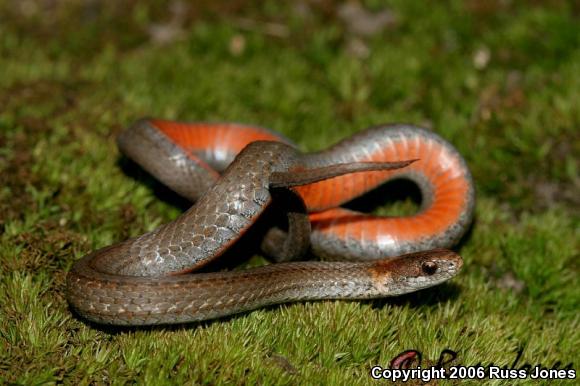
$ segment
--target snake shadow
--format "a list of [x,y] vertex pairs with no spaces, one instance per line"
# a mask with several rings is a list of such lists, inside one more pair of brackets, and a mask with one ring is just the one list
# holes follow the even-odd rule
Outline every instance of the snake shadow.
[[454,283],[447,282],[435,287],[425,289],[415,292],[395,297],[375,299],[367,301],[373,309],[381,309],[390,305],[393,306],[407,306],[413,309],[417,309],[426,307],[430,307],[449,301],[455,301],[460,297],[461,291],[461,287]]
[[192,204],[190,201],[176,193],[153,177],[136,163],[122,154],[117,161],[117,165],[122,171],[126,175],[136,181],[144,185],[151,190],[155,197],[161,201],[181,210],[182,212],[187,210]]

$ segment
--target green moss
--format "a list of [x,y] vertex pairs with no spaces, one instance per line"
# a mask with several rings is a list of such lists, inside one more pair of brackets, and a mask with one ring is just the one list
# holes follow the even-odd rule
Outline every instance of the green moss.
[[[566,4],[534,5],[453,1],[437,4],[400,1],[390,2],[398,21],[395,27],[363,40],[371,52],[367,58],[356,58],[345,48],[350,37],[330,3],[310,5],[311,17],[300,18],[291,7],[273,2],[247,8],[209,2],[189,11],[175,40],[164,45],[154,44],[148,31],[153,23],[167,23],[172,19],[166,4],[113,6],[98,1],[42,9],[13,7],[5,1],[0,6],[0,197],[0,382],[24,384],[63,383],[236,384],[372,384],[368,373],[372,364],[387,365],[394,355],[408,348],[420,349],[428,361],[435,362],[444,348],[458,350],[460,363],[511,363],[519,347],[525,347],[522,363],[580,363],[578,267],[578,168],[580,112],[580,48],[575,16]],[[184,120],[240,121],[273,128],[292,138],[306,150],[317,150],[370,125],[399,121],[430,126],[455,144],[472,169],[479,197],[475,225],[459,249],[466,262],[464,272],[450,284],[393,300],[366,302],[322,302],[278,306],[214,322],[167,328],[141,329],[100,328],[73,317],[63,296],[64,276],[74,261],[93,249],[143,233],[179,215],[180,208],[160,196],[144,175],[131,176],[123,172],[114,140],[120,130],[142,115]],[[382,213],[410,213],[415,204],[404,199],[378,211]],[[286,35],[270,34],[262,20],[283,26]],[[231,51],[230,43],[235,36],[245,39],[242,52]],[[489,52],[489,62],[475,66],[473,56]],[[367,3],[374,10],[385,6],[377,1]],[[240,23],[240,17],[256,21],[255,25]]]

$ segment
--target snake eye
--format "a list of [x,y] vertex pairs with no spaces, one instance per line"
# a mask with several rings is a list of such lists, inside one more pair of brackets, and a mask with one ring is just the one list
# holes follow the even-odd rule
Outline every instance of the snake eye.
[[423,272],[428,275],[432,275],[437,271],[438,267],[438,266],[435,262],[429,261],[422,263],[422,265],[421,267]]

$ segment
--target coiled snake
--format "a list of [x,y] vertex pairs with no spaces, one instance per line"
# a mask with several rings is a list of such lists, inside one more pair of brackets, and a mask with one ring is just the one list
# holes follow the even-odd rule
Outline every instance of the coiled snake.
[[[72,307],[85,318],[100,323],[120,325],[152,325],[206,320],[283,302],[320,299],[364,299],[400,295],[436,285],[456,275],[462,264],[461,257],[446,248],[457,242],[471,222],[474,204],[474,189],[469,171],[462,157],[450,144],[432,132],[409,125],[380,126],[365,130],[324,151],[302,154],[285,138],[266,129],[235,124],[180,123],[160,120],[140,120],[122,133],[118,141],[121,150],[151,174],[181,195],[195,202],[192,207],[175,220],[139,237],[95,251],[76,262],[67,277],[67,297]],[[352,261],[284,262],[241,271],[200,273],[190,273],[221,255],[252,226],[273,200],[281,200],[287,211],[287,233],[272,227],[261,243],[263,251],[279,261],[291,260],[304,254],[310,245],[314,253],[327,259],[343,259]],[[394,178],[409,178],[418,185],[423,196],[422,211],[407,217],[380,217],[344,209],[338,206]]]

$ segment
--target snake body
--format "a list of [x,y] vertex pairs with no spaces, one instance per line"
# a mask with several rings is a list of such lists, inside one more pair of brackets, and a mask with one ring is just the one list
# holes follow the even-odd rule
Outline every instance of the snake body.
[[[166,324],[210,319],[281,302],[321,299],[359,299],[399,295],[438,284],[454,276],[461,267],[461,258],[453,252],[439,249],[427,252],[420,250],[450,246],[460,238],[471,220],[474,200],[471,178],[465,163],[452,146],[433,133],[414,127],[402,125],[369,129],[325,151],[302,154],[284,137],[264,129],[239,125],[184,124],[155,120],[141,120],[120,136],[119,145],[123,152],[181,195],[197,202],[179,218],[139,237],[93,252],[77,262],[67,276],[67,297],[72,307],[83,317],[100,323],[126,325]],[[261,245],[283,260],[302,255],[311,243],[315,254],[367,262],[300,262],[282,263],[243,271],[189,274],[222,254],[252,226],[272,201],[276,190],[288,201],[288,235],[272,230]],[[410,178],[418,184],[423,194],[423,210],[417,215],[405,218],[380,218],[335,207],[395,177]],[[222,139],[213,147],[207,145],[207,137]],[[393,259],[385,257],[410,253]],[[225,169],[220,178],[218,172]]]

